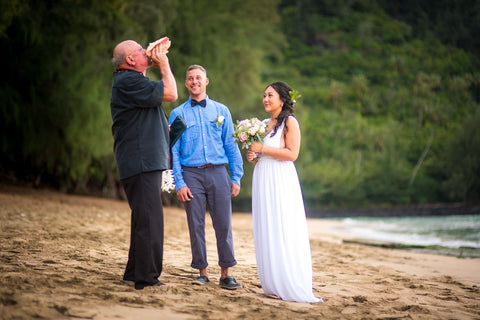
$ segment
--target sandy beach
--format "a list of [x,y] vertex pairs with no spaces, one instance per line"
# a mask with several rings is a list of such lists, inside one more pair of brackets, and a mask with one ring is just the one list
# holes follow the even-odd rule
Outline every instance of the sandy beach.
[[131,286],[121,282],[128,252],[130,225],[130,211],[127,202],[89,197],[67,195],[51,191],[23,188],[0,184],[0,319],[243,319],[480,319],[480,259],[463,258],[368,246],[344,242],[352,237],[336,228],[340,222],[315,219],[308,219],[312,253],[314,293],[326,301],[315,304],[287,302],[267,297],[263,293],[256,272],[251,215],[235,213],[233,217],[234,242],[238,265],[232,269],[232,274],[244,287],[233,292],[218,287],[219,272],[213,230],[208,217],[207,234],[210,283],[204,286],[192,286],[190,282],[198,273],[190,267],[190,251],[187,225],[183,209],[165,207],[165,236],[163,273],[159,279],[167,285],[137,291]]

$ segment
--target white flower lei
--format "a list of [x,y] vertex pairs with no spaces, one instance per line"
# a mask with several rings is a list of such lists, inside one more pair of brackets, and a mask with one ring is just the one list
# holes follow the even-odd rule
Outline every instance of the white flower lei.
[[170,170],[164,170],[162,173],[162,181],[161,190],[165,192],[170,193],[175,190],[175,187],[174,178],[172,174],[172,170],[168,169]]

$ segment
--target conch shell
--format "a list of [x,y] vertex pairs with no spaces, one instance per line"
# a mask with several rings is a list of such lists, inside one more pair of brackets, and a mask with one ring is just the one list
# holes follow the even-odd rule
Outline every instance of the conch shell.
[[149,44],[146,50],[146,54],[150,57],[151,57],[153,49],[157,46],[160,46],[160,52],[165,54],[168,53],[168,50],[171,44],[171,42],[169,38],[168,37],[164,37],[162,38],[157,40]]

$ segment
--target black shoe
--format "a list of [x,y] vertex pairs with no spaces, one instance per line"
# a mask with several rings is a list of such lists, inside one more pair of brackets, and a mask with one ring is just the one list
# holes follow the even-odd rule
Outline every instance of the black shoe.
[[236,281],[233,277],[229,276],[226,277],[220,280],[219,284],[222,288],[226,289],[233,290],[240,288],[242,288],[242,285],[236,282]]
[[141,290],[145,288],[146,287],[150,287],[148,286],[154,287],[166,285],[164,283],[158,282],[153,284],[139,283],[135,283],[135,289],[137,290]]

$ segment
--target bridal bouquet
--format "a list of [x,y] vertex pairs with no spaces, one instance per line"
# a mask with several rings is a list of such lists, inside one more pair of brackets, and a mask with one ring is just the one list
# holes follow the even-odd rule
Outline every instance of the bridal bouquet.
[[257,118],[250,119],[246,119],[239,121],[234,125],[235,131],[232,135],[235,139],[240,145],[242,149],[244,148],[248,148],[253,142],[257,141],[261,142],[266,132],[266,124],[261,121]]
[[174,190],[175,190],[175,186],[174,179],[172,174],[172,170],[168,169],[170,170],[166,170],[162,171],[162,181],[161,190],[165,192],[170,193]]

